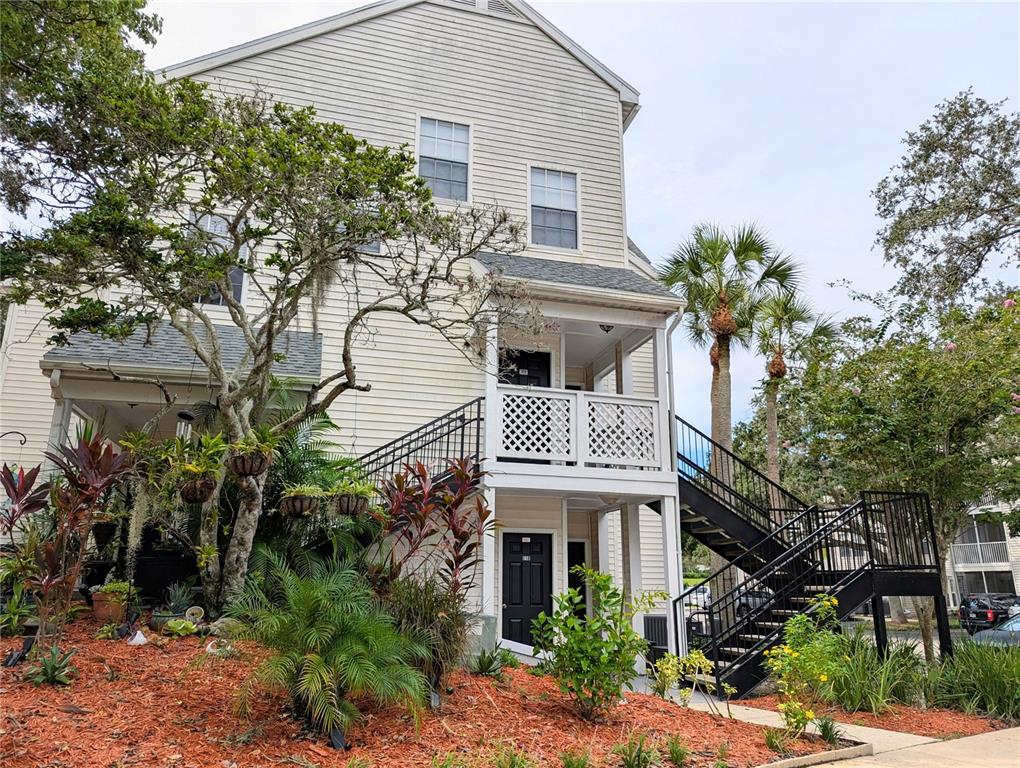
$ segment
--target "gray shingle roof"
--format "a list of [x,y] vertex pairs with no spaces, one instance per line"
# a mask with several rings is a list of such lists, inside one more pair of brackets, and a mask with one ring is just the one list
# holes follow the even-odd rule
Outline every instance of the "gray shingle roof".
[[[51,363],[73,362],[104,366],[110,364],[149,366],[167,371],[189,371],[204,372],[205,368],[187,345],[182,335],[167,323],[162,323],[156,327],[150,343],[146,344],[146,329],[140,329],[123,342],[106,339],[94,334],[80,333],[71,335],[69,345],[50,349],[44,356],[44,361]],[[289,330],[276,342],[276,350],[286,357],[273,365],[274,375],[316,380],[320,376],[322,339],[320,334]],[[222,348],[224,363],[231,368],[237,365],[247,348],[239,328],[232,325],[216,325],[216,331]],[[196,335],[204,339],[204,329],[196,326]]]
[[660,284],[626,268],[605,267],[515,255],[485,253],[477,255],[478,260],[488,268],[509,277],[584,286],[663,297],[678,298]]
[[652,263],[648,256],[642,251],[632,239],[628,236],[627,238],[628,250],[635,256],[650,265],[652,265]]

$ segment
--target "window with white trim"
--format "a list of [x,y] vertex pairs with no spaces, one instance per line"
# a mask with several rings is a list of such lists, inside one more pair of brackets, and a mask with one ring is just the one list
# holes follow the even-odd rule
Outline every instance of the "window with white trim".
[[[231,244],[228,232],[228,223],[225,217],[213,215],[203,215],[197,223],[199,229],[211,236],[210,243],[225,249],[229,248]],[[232,296],[237,303],[242,301],[245,277],[245,271],[239,266],[230,267],[229,276]],[[210,285],[208,293],[196,299],[196,303],[209,306],[225,306],[225,299],[216,285]],[[248,249],[245,245],[240,248],[239,256],[242,261],[247,260]]]
[[578,244],[578,218],[577,175],[573,173],[539,168],[531,168],[531,240],[532,244],[576,249]]
[[422,117],[420,124],[419,149],[419,174],[426,182],[436,198],[460,201],[468,201],[468,187],[470,132],[469,126],[452,122]]

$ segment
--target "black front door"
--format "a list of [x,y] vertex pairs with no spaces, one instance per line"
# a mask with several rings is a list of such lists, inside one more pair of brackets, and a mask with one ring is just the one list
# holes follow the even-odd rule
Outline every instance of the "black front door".
[[505,532],[503,536],[502,569],[502,635],[504,639],[532,646],[531,621],[542,612],[552,613],[552,534],[518,533]]
[[574,571],[574,567],[580,565],[586,565],[585,553],[586,545],[584,541],[569,541],[567,545],[568,588],[574,589],[580,594],[582,601],[577,608],[577,614],[581,617],[586,615],[587,592],[584,577]]
[[501,383],[518,385],[542,387],[547,388],[551,386],[551,352],[506,349],[501,351],[500,379]]

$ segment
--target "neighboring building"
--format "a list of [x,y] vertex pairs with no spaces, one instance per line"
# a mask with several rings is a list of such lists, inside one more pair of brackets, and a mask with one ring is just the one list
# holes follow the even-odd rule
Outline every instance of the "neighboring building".
[[[526,284],[554,329],[540,338],[520,339],[493,327],[501,356],[513,362],[513,373],[498,377],[499,359],[493,346],[484,369],[471,365],[444,340],[401,319],[380,319],[359,354],[359,371],[373,391],[344,394],[331,409],[342,449],[361,457],[473,401],[455,417],[484,416],[485,429],[473,421],[489,475],[484,486],[498,522],[498,533],[485,542],[478,608],[491,617],[506,647],[529,649],[531,619],[568,585],[568,567],[581,561],[615,573],[627,590],[656,589],[679,595],[678,508],[668,346],[680,301],[656,282],[654,268],[627,236],[623,168],[624,132],[638,111],[638,92],[524,3],[513,0],[388,0],[168,68],[167,77],[192,77],[227,93],[250,92],[255,86],[296,107],[308,105],[373,144],[416,147],[420,171],[442,206],[498,204],[528,223],[528,246],[520,256],[485,255],[481,266]],[[108,370],[140,378],[156,376],[177,395],[180,408],[207,398],[206,373],[174,330],[162,328],[149,346],[139,334],[124,344],[79,337],[68,347],[47,349],[39,306],[12,307],[4,333],[0,380],[3,398],[2,429],[24,432],[25,447],[9,436],[0,445],[5,461],[38,462],[45,447],[66,438],[76,418],[97,420],[111,437],[141,426],[159,407],[161,394],[149,384],[112,380]],[[318,308],[319,334],[292,332],[286,361],[278,371],[299,385],[335,371],[349,298],[337,287]],[[222,344],[240,355],[243,345],[223,310]],[[158,427],[163,436],[175,433],[172,413]],[[236,295],[254,303],[241,279]]]
[[[979,522],[979,516],[991,508],[984,506],[971,512],[974,519],[963,530],[951,546],[946,568],[950,576],[950,604],[958,607],[961,596],[974,593],[1020,593],[1020,537],[1009,536],[1007,527],[1002,522]],[[1004,505],[1000,505],[998,511],[1004,511]]]

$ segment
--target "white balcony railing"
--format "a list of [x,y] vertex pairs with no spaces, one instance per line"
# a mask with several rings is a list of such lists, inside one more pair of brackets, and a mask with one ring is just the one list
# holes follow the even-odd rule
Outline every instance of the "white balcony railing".
[[1009,562],[1009,556],[1006,541],[995,541],[991,542],[971,543],[956,543],[952,545],[952,555],[954,563],[963,565],[976,564],[1005,563]]
[[505,459],[522,459],[638,469],[660,467],[660,406],[657,399],[624,395],[508,385],[499,385],[497,389],[499,430],[498,457]]

